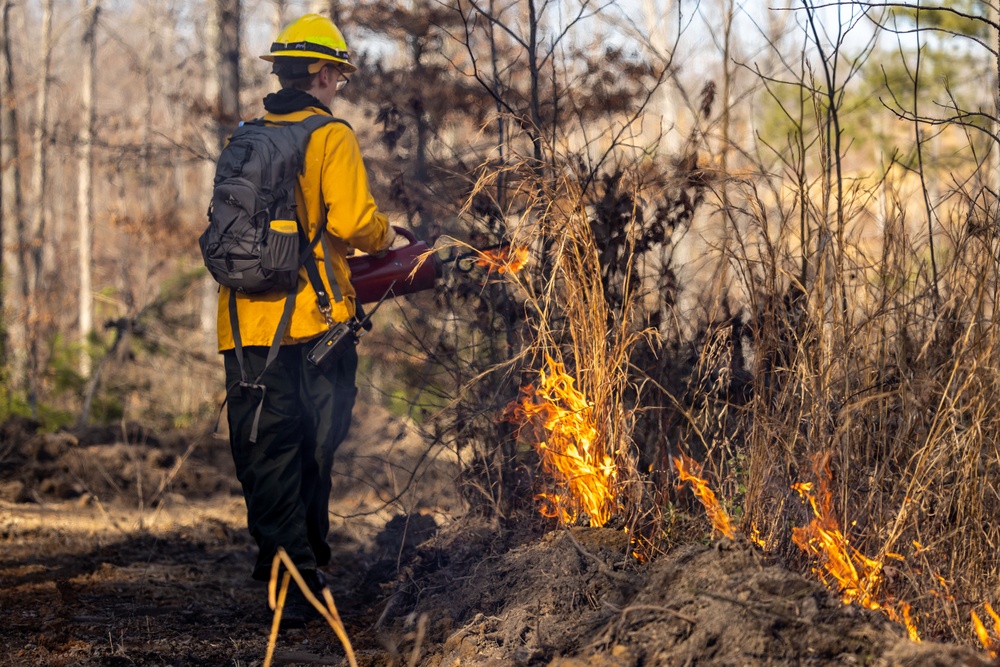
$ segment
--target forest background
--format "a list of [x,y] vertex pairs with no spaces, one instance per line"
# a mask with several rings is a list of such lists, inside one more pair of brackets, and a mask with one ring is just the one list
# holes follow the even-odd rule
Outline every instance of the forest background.
[[[1000,600],[997,472],[1000,465],[1000,347],[997,339],[998,9],[988,3],[817,2],[461,0],[391,2],[3,0],[0,4],[2,214],[3,414],[31,415],[50,428],[134,419],[164,429],[211,423],[222,396],[221,364],[215,352],[216,291],[197,254],[216,156],[236,122],[261,114],[260,100],[275,84],[259,56],[285,22],[309,10],[331,15],[344,32],[360,68],[334,107],[359,133],[376,199],[393,221],[440,245],[511,243],[527,261],[521,272],[509,263],[446,275],[436,290],[386,305],[365,345],[361,396],[413,421],[433,446],[454,448],[464,462],[467,502],[506,520],[530,503],[530,487],[554,521],[618,525],[630,532],[637,557],[651,558],[684,535],[712,533],[677,482],[685,461],[698,461],[738,533],[793,567],[814,568],[848,599],[882,608],[924,636],[975,642],[976,620]],[[833,534],[854,580],[815,546],[821,530]],[[583,421],[574,434],[560,436],[557,408]],[[578,480],[604,484],[595,501]],[[572,447],[581,468],[566,467]]]

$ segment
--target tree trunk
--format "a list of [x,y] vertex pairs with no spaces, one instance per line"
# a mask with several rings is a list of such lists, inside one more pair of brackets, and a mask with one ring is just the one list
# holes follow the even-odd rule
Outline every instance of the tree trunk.
[[733,43],[733,28],[735,16],[735,0],[723,0],[721,8],[723,19],[721,121],[721,144],[719,148],[720,170],[722,176],[721,189],[721,255],[719,259],[716,295],[727,295],[730,284],[730,256],[735,219],[732,214],[728,190],[729,182],[729,158],[732,141],[731,134],[731,103],[733,70],[731,66]]
[[526,46],[530,85],[530,97],[529,101],[531,127],[529,133],[533,145],[534,169],[540,176],[543,171],[542,152],[542,126],[540,108],[540,73],[537,54],[539,34],[539,17],[536,11],[534,0],[527,0],[528,12],[529,36]]
[[[208,53],[208,68],[206,80],[206,98],[214,111],[210,122],[214,136],[214,145],[209,146],[216,156],[240,121],[239,93],[240,89],[239,64],[240,40],[240,0],[215,0],[215,6],[206,28],[206,42],[209,46]],[[206,276],[202,285],[202,295],[200,321],[207,349],[214,351],[218,287],[210,276]],[[211,188],[214,176],[214,162],[206,162],[205,169],[207,187]]]
[[216,0],[217,22],[218,28],[216,47],[218,55],[218,95],[216,108],[217,133],[220,148],[241,120],[239,99],[240,87],[239,57],[241,40],[241,23],[240,0]]
[[[219,89],[218,72],[218,54],[216,46],[219,32],[217,11],[210,11],[205,26],[204,44],[208,45],[205,54],[205,100],[213,111],[212,116],[207,119],[204,142],[213,159],[204,161],[202,180],[205,184],[206,192],[202,198],[205,202],[209,201],[215,170],[214,158],[219,154],[218,133],[214,111]],[[206,353],[210,354],[216,351],[216,329],[217,285],[207,273],[202,280],[199,322]]]
[[310,0],[309,5],[309,12],[319,14],[328,17],[338,24],[339,4],[337,0]]
[[27,277],[28,289],[25,295],[25,315],[28,331],[28,400],[33,415],[37,415],[37,409],[41,363],[40,327],[41,319],[39,313],[41,278],[43,271],[43,256],[46,232],[45,201],[46,197],[48,133],[47,129],[49,80],[51,72],[53,0],[45,0],[43,7],[40,51],[41,59],[38,81],[38,94],[36,108],[36,124],[33,137],[34,162],[32,172],[32,190],[34,197],[34,207],[30,231],[30,246],[28,254]]
[[[10,14],[13,4],[11,0],[3,0],[0,11],[0,57],[2,96],[2,112],[0,116],[0,165],[3,171],[0,186],[2,223],[0,227],[0,252],[2,272],[0,312],[6,325],[3,330],[3,364],[10,364],[11,373],[16,382],[25,377],[27,337],[23,313],[24,293],[17,298],[18,290],[25,285],[24,242],[26,236],[21,179],[19,135],[19,121],[15,96],[14,74],[10,38]],[[13,251],[8,250],[9,244]]]
[[81,10],[84,21],[81,96],[82,112],[78,174],[78,229],[79,250],[78,259],[79,307],[78,330],[81,342],[80,373],[86,377],[91,370],[87,341],[93,326],[92,260],[93,214],[92,172],[93,162],[94,96],[95,90],[94,69],[96,57],[95,34],[97,21],[100,10],[100,0],[81,0]]
[[273,36],[277,36],[286,24],[287,0],[273,0],[274,10]]
[[[652,117],[652,122],[644,125],[644,132],[647,142],[652,146],[656,146],[658,155],[674,156],[682,146],[681,133],[678,128],[678,111],[671,92],[666,85],[661,85],[654,93],[650,101],[647,116]],[[676,0],[667,0],[661,3],[657,0],[642,0],[641,9],[647,48],[652,59],[660,66],[667,66],[673,60],[673,41],[676,37],[674,27],[676,20]]]
[[[993,87],[993,110],[994,118],[993,122],[994,136],[1000,129],[1000,30],[995,30],[994,35],[995,44],[998,49],[992,65]],[[988,183],[995,188],[1000,188],[1000,143],[994,141],[990,153],[991,157],[992,173],[989,177]],[[989,9],[989,16],[995,21],[1000,20],[1000,6]]]

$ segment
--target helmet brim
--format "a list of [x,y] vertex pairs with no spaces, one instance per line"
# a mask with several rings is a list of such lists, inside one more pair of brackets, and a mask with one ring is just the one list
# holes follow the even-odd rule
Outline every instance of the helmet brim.
[[270,53],[260,56],[261,60],[273,63],[275,58],[283,57],[292,58],[307,58],[311,60],[323,60],[336,63],[342,66],[347,74],[357,71],[358,68],[353,65],[346,59],[347,51],[337,51],[332,49],[323,51],[310,49],[308,42],[299,42],[293,46],[297,48],[280,48],[286,46],[290,47],[294,45],[276,42],[272,45]]
[[343,68],[345,73],[352,73],[356,71],[357,67],[348,61],[343,59],[334,57],[324,53],[314,51],[292,50],[282,50],[259,56],[260,59],[273,63],[276,57],[283,57],[305,58],[321,60],[337,63]]

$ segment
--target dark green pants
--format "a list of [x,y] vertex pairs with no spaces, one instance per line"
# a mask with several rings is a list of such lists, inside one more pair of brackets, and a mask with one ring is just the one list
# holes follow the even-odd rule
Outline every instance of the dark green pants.
[[[248,527],[259,548],[258,558],[252,575],[255,580],[269,579],[272,561],[279,546],[284,548],[298,568],[309,570],[326,564],[330,561],[328,504],[331,488],[331,471],[334,452],[347,436],[356,395],[357,352],[352,348],[326,373],[305,360],[311,344],[281,346],[276,358],[260,380],[266,388],[255,444],[250,442],[251,427],[261,398],[260,390],[239,387],[240,370],[234,350],[224,352],[227,387],[231,387],[228,398],[228,418],[231,448],[238,478],[241,483],[247,507]],[[254,379],[263,368],[267,353],[266,347],[248,347],[243,350],[249,376]]]

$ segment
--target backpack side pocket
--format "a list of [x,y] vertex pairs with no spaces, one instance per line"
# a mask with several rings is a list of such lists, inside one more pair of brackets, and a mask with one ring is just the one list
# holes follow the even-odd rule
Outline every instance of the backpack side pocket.
[[296,220],[272,220],[269,224],[263,246],[261,250],[261,267],[270,274],[275,283],[275,289],[288,290],[296,286],[299,266],[300,236]]

